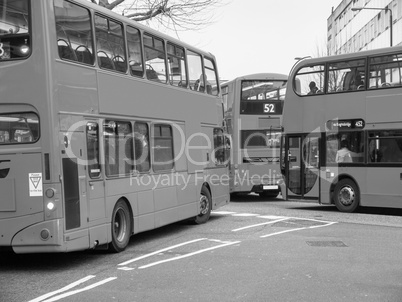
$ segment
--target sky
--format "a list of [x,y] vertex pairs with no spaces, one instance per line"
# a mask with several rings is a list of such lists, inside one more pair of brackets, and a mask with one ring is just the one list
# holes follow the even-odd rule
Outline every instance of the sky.
[[243,75],[266,72],[282,73],[288,75],[292,66],[296,62],[294,58],[308,56],[317,57],[317,49],[325,50],[327,35],[327,20],[331,13],[332,7],[336,8],[342,0],[227,0],[228,4],[213,10],[214,22],[204,29],[178,33],[181,40],[213,54],[217,60],[219,75],[222,80],[230,80]]

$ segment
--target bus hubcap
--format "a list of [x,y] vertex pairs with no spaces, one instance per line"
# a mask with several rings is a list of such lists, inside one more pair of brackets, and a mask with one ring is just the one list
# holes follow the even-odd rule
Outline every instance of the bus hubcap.
[[119,209],[116,214],[114,225],[114,230],[116,235],[116,239],[119,241],[122,241],[125,236],[126,230],[126,225],[125,216],[123,211]]
[[200,197],[200,214],[204,215],[208,213],[209,208],[209,204],[208,199],[206,196],[202,195]]
[[354,190],[350,187],[344,187],[340,190],[339,195],[339,200],[343,205],[347,206],[351,205],[354,201],[355,199],[355,195]]

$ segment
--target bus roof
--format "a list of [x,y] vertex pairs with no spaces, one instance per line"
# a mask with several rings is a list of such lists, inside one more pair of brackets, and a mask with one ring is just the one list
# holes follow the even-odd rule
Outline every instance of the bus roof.
[[402,46],[394,46],[392,47],[379,48],[375,49],[362,51],[351,53],[336,55],[304,59],[297,63],[295,67],[291,70],[291,75],[293,75],[302,67],[310,65],[315,65],[318,63],[323,63],[341,60],[363,58],[368,56],[383,55],[389,54],[398,53],[402,52]]
[[254,73],[256,74],[251,74],[238,77],[224,83],[221,85],[223,86],[238,80],[261,80],[265,79],[270,80],[287,80],[288,78],[288,76],[283,74],[275,73]]
[[113,11],[103,7],[99,5],[94,4],[86,0],[68,0],[92,9],[100,13],[102,13],[115,19],[119,21],[137,28],[149,34],[154,35],[161,38],[169,41],[176,44],[181,45],[188,49],[193,50],[203,55],[207,56],[211,58],[216,58],[212,53],[202,50],[173,37],[151,28],[136,21],[132,20]]

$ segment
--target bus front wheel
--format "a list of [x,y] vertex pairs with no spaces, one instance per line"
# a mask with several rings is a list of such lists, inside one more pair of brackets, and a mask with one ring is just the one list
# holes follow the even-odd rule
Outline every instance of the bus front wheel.
[[338,210],[342,212],[346,212],[350,213],[355,211],[359,205],[360,201],[360,194],[357,186],[355,182],[350,179],[345,178],[339,181],[336,185],[334,191],[334,202]]
[[112,239],[111,244],[108,248],[113,252],[120,252],[124,250],[127,246],[131,235],[131,231],[132,227],[131,226],[130,211],[125,201],[119,200],[116,204],[113,210],[112,215],[111,229],[112,233]]
[[194,223],[197,224],[201,224],[205,223],[209,220],[212,208],[212,198],[210,192],[206,186],[203,186],[201,190],[199,202],[199,215],[197,215],[194,219]]

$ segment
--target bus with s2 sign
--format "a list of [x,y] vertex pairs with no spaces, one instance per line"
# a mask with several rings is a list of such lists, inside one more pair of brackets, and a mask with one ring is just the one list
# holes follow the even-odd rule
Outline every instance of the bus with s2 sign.
[[286,181],[288,198],[316,199],[322,204],[334,204],[341,212],[353,212],[360,206],[392,208],[402,208],[401,196],[402,192],[401,180],[402,170],[402,121],[400,115],[402,108],[400,97],[402,90],[402,46],[303,60],[297,64],[290,75],[290,84],[287,91],[283,117],[283,123],[285,135],[281,162]]
[[213,55],[151,29],[85,0],[0,0],[0,80],[1,90],[0,115],[0,249],[12,249],[15,253],[62,252],[108,247],[113,252],[121,252],[127,247],[131,235],[154,229],[173,222],[190,219],[195,225],[207,222],[213,210],[229,202],[228,166],[225,157],[225,134],[223,130],[222,102],[216,61]]
[[238,193],[256,193],[263,197],[276,197],[284,190],[279,162],[280,158],[280,145],[282,109],[284,104],[287,81],[287,75],[272,73],[260,73],[239,77],[222,84],[222,94],[224,102],[225,121],[228,133],[232,136],[232,150],[230,166],[230,191],[232,195]]

